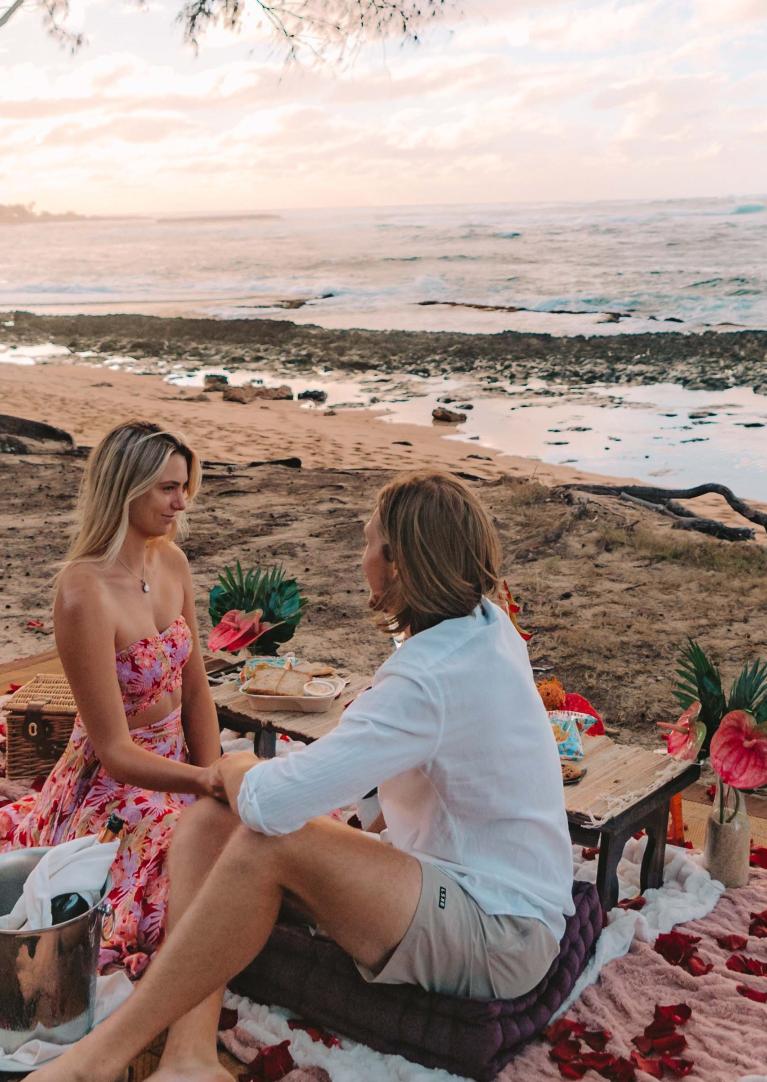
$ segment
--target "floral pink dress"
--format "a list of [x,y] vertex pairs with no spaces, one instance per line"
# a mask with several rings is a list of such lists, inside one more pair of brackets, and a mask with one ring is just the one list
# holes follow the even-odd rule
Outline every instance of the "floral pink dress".
[[[0,851],[31,846],[50,846],[85,835],[98,834],[113,812],[126,822],[120,847],[111,871],[113,885],[108,897],[114,909],[114,927],[108,940],[103,940],[99,968],[119,964],[133,977],[140,975],[163,938],[168,892],[166,856],[173,827],[181,810],[195,800],[191,795],[148,791],[113,779],[103,770],[78,714],[68,745],[40,790],[0,809]],[[181,685],[182,669],[191,651],[191,632],[182,615],[158,635],[137,641],[116,656],[116,669],[127,717],[135,716]],[[177,708],[163,719],[145,727],[129,730],[136,745],[171,760],[188,760],[181,720],[181,708]]]

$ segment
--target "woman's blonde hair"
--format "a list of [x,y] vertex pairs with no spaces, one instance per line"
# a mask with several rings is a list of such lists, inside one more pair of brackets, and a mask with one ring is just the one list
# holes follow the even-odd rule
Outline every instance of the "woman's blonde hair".
[[[179,452],[187,463],[188,476],[187,493],[191,501],[200,487],[201,468],[198,456],[180,437],[162,429],[157,424],[133,420],[118,425],[107,434],[89,456],[80,490],[78,502],[79,529],[66,557],[65,566],[78,561],[113,561],[123,545],[129,524],[129,510],[131,502],[150,490],[160,477],[171,455]],[[187,531],[186,515],[180,513],[167,540],[185,536]]]
[[420,471],[397,476],[378,493],[376,504],[387,556],[395,565],[396,573],[389,587],[376,602],[375,608],[384,614],[383,625],[388,631],[417,633],[446,619],[468,615],[479,603],[483,595],[494,594],[498,586],[500,551],[498,535],[487,513],[474,493],[458,479],[446,473]]

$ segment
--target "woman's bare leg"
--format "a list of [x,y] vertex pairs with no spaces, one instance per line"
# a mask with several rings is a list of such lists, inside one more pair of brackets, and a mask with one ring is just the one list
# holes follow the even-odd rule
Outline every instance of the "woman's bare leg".
[[[176,925],[196,895],[240,821],[227,806],[211,799],[202,799],[185,812],[176,828],[169,858],[169,868],[171,887],[168,916],[168,933]],[[218,989],[170,1027],[158,1070],[151,1075],[152,1082],[230,1082],[232,1076],[219,1064],[217,1052],[217,1032],[224,987]]]
[[148,1041],[208,997],[245,966],[262,949],[274,925],[285,892],[296,897],[330,936],[362,963],[374,969],[381,965],[404,937],[420,898],[421,870],[417,860],[367,835],[330,820],[321,818],[292,834],[268,838],[239,825],[199,892],[169,936],[135,992],[122,1007],[68,1053],[38,1073],[38,1082],[112,1082]]

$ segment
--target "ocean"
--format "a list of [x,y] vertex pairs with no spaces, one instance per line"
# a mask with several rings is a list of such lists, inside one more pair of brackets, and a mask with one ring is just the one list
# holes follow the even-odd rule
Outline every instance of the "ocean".
[[489,332],[511,329],[562,334],[596,334],[729,327],[767,328],[767,197],[577,204],[434,206],[332,210],[277,211],[269,214],[190,218],[144,217],[0,224],[0,308],[52,313],[133,311],[168,315],[193,313],[224,318],[279,318],[331,327]]

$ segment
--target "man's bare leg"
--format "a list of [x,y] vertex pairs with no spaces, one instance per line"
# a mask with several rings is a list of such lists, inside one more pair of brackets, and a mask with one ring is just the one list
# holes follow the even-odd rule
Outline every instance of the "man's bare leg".
[[198,894],[174,928],[132,997],[73,1049],[38,1073],[36,1082],[112,1082],[146,1043],[221,987],[262,949],[275,923],[285,892],[296,897],[322,927],[346,950],[369,968],[378,968],[400,942],[410,924],[421,893],[421,869],[417,860],[361,832],[329,820],[314,820],[301,830],[282,837],[267,837],[238,826]]
[[[168,917],[168,933],[176,925],[201,887],[202,883],[220,855],[239,821],[227,806],[211,799],[202,799],[185,812],[176,828],[169,856],[170,894]],[[221,987],[170,1027],[158,1070],[151,1075],[151,1082],[231,1082],[231,1076],[219,1063],[217,1053],[217,1034],[223,991]]]

